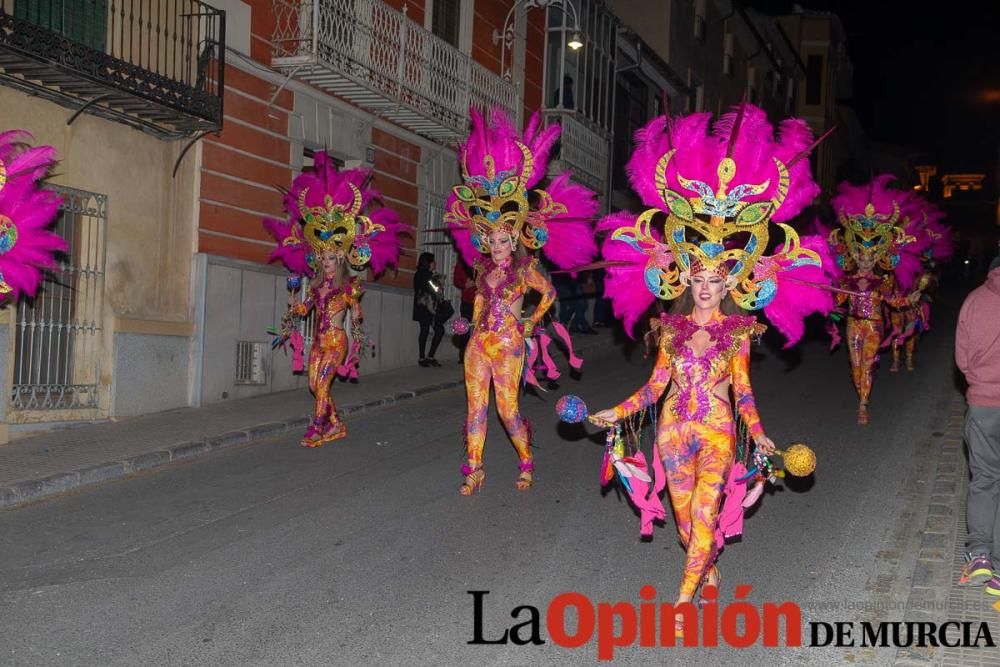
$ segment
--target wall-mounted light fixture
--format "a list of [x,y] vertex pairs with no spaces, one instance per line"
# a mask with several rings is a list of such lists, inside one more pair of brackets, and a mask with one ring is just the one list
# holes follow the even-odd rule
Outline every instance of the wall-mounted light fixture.
[[517,0],[510,9],[505,19],[502,32],[494,29],[492,33],[492,39],[494,46],[501,45],[501,73],[506,80],[510,81],[512,77],[510,70],[506,65],[506,52],[512,49],[514,34],[513,20],[515,12],[518,6],[523,5],[528,10],[535,8],[559,7],[571,16],[572,25],[568,26],[573,32],[566,46],[575,51],[581,49],[584,45],[583,36],[579,29],[579,22],[576,9],[570,0]]

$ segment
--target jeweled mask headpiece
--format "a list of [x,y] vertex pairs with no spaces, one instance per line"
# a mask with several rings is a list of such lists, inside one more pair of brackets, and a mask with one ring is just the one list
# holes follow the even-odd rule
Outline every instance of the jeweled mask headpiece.
[[340,171],[326,153],[316,153],[313,172],[305,172],[296,177],[284,198],[286,220],[264,218],[264,225],[277,244],[270,261],[280,260],[293,274],[313,276],[320,270],[323,254],[332,250],[358,271],[369,266],[377,276],[388,266],[397,262],[400,250],[400,235],[406,233],[406,227],[392,209],[374,204],[381,200],[381,194],[371,184],[371,170],[358,168]]
[[555,202],[546,190],[537,189],[533,192],[539,199],[539,206],[532,211],[528,198],[527,182],[534,169],[534,158],[530,149],[522,142],[514,142],[523,156],[518,168],[497,171],[494,157],[489,154],[482,156],[484,175],[470,175],[467,153],[463,154],[461,162],[464,183],[453,188],[454,199],[445,217],[447,223],[468,226],[474,247],[483,254],[489,254],[488,237],[496,231],[505,232],[531,250],[538,250],[545,244],[549,235],[545,219],[566,213],[565,205]]
[[568,169],[554,177],[543,190],[536,187],[547,172],[550,153],[561,132],[558,123],[543,127],[540,113],[533,113],[522,131],[515,127],[508,113],[498,108],[492,109],[488,119],[473,107],[470,111],[470,134],[458,147],[458,159],[461,169],[462,183],[453,188],[444,215],[446,226],[464,260],[471,265],[489,251],[488,237],[498,230],[509,235],[513,244],[518,242],[530,251],[540,251],[559,268],[570,268],[591,261],[597,250],[593,235],[594,217],[600,206],[594,192],[571,180],[572,174]]
[[[821,266],[819,254],[800,245],[798,234],[788,225],[777,222],[784,235],[784,244],[771,256],[764,256],[771,238],[771,220],[793,218],[818,192],[805,161],[796,165],[809,148],[811,134],[801,121],[784,121],[777,143],[763,110],[743,104],[737,112],[725,115],[708,134],[709,114],[697,114],[670,122],[664,118],[655,120],[637,134],[637,149],[628,166],[632,184],[651,208],[642,213],[632,226],[618,227],[609,239],[626,243],[649,256],[643,278],[648,289],[659,299],[676,299],[687,287],[687,276],[704,268],[728,277],[731,295],[740,307],[751,310],[764,307],[775,297],[777,270],[806,265]],[[652,221],[660,213],[666,214],[661,241],[653,232]]]
[[326,252],[333,251],[344,257],[353,268],[360,269],[367,265],[371,258],[370,238],[386,230],[383,226],[374,222],[368,217],[361,214],[363,198],[360,189],[352,183],[347,183],[353,196],[351,202],[347,205],[335,203],[330,193],[324,195],[322,205],[309,207],[306,203],[311,188],[306,187],[301,190],[297,200],[298,208],[303,220],[305,240],[310,244],[316,262]]
[[875,178],[866,186],[853,186],[844,181],[838,187],[838,195],[831,201],[841,228],[833,230],[829,236],[829,243],[837,250],[839,267],[847,271],[855,270],[861,257],[870,256],[876,265],[886,270],[892,270],[898,265],[900,248],[914,239],[905,232],[905,227],[909,222],[909,217],[901,214],[900,202],[904,200],[906,193],[887,186],[895,178],[887,173]]

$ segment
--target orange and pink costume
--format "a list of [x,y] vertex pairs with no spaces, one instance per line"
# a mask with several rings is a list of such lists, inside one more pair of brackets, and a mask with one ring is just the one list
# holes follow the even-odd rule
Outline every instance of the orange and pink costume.
[[349,346],[347,334],[342,323],[348,309],[355,322],[363,321],[363,315],[360,302],[363,292],[359,278],[354,277],[346,279],[346,285],[335,285],[329,280],[324,280],[320,285],[309,288],[306,300],[293,308],[293,314],[303,318],[315,307],[317,314],[314,335],[308,361],[309,386],[316,399],[313,420],[303,437],[303,443],[315,446],[347,436],[347,429],[337,414],[331,391],[332,382],[338,374],[346,375],[350,370],[343,366],[347,359]]
[[[895,326],[888,342],[884,340],[884,309],[889,308],[904,308],[910,305],[907,294],[903,294],[899,284],[912,285],[914,277],[912,266],[919,270],[920,259],[901,261],[902,251],[915,240],[904,228],[917,210],[912,194],[890,187],[893,175],[883,174],[858,187],[842,181],[832,202],[841,226],[830,233],[828,240],[837,255],[838,264],[847,274],[840,286],[852,294],[839,293],[838,302],[848,302],[847,335],[853,382],[859,397],[858,424],[869,424],[868,406],[879,349],[898,339]],[[833,326],[834,344],[840,339]],[[866,264],[866,273],[862,274],[858,268]]]
[[840,303],[847,302],[847,317],[846,336],[854,384],[861,402],[866,404],[869,400],[874,376],[874,368],[883,339],[884,331],[883,311],[884,305],[900,309],[908,304],[906,296],[899,294],[891,275],[881,276],[875,275],[863,276],[856,274],[843,278],[841,288],[857,293],[856,295],[838,294],[837,298]]
[[[316,399],[315,414],[300,443],[306,447],[315,447],[346,436],[346,428],[338,417],[330,392],[330,385],[338,373],[355,379],[364,334],[360,326],[363,316],[360,305],[362,291],[360,279],[347,276],[347,265],[357,270],[368,268],[376,275],[397,262],[400,249],[399,236],[407,231],[395,211],[380,206],[381,195],[371,184],[372,172],[367,169],[339,170],[326,153],[315,153],[313,172],[304,172],[296,177],[284,198],[287,220],[266,218],[262,223],[277,244],[269,260],[280,260],[289,271],[288,290],[298,292],[305,278],[322,275],[324,261],[333,261],[342,270],[343,282],[337,285],[331,275],[313,281],[302,304],[290,301],[291,307],[283,319],[274,347],[290,341],[293,351],[293,372],[302,371],[302,336],[297,323],[312,310],[316,309],[316,326],[308,364],[309,385]],[[347,310],[351,311],[353,340],[350,344],[342,324]]]
[[[828,290],[837,274],[828,246],[821,237],[800,237],[788,224],[774,225],[797,215],[819,192],[805,157],[814,145],[809,127],[799,119],[785,119],[777,133],[762,109],[744,103],[712,125],[710,114],[655,118],[636,134],[636,148],[627,166],[631,185],[649,208],[637,216],[621,212],[603,219],[597,228],[608,233],[601,250],[607,265],[605,292],[630,333],[656,300],[672,301],[689,289],[690,278],[707,269],[724,279],[730,297],[742,310],[761,310],[792,345],[802,336],[805,316],[815,312],[828,313],[836,305]],[[679,596],[689,600],[706,577],[726,539],[740,534],[748,480],[759,478],[747,466],[753,446],[765,438],[749,381],[749,341],[765,329],[752,315],[723,315],[718,306],[707,323],[699,326],[688,313],[667,314],[654,321],[659,331],[658,355],[649,382],[612,410],[616,418],[605,457],[603,482],[618,476],[641,515],[641,534],[651,534],[654,520],[666,517],[658,495],[666,485],[686,559]],[[639,443],[633,444],[634,454],[617,452],[619,433],[636,430],[644,410],[655,406],[667,390],[657,422],[651,478]],[[692,341],[706,342],[708,347],[696,355]],[[632,429],[623,427],[621,421],[633,416]],[[617,472],[608,474],[609,460]],[[785,242],[772,243],[779,233]]]
[[[669,384],[671,388],[664,402],[656,429],[654,468],[660,476],[660,460],[666,469],[666,482],[680,539],[687,553],[680,593],[691,597],[717,555],[716,528],[722,496],[735,455],[736,427],[728,389],[732,389],[736,410],[752,438],[763,434],[749,378],[749,348],[751,336],[762,334],[765,328],[751,316],[726,316],[719,313],[708,325],[698,325],[689,316],[661,315],[659,352],[649,381],[613,410],[620,420],[657,403]],[[711,341],[701,356],[695,354],[688,343],[699,329],[709,334]]]
[[481,468],[485,437],[490,385],[494,387],[498,413],[517,452],[522,472],[533,470],[530,423],[519,414],[518,399],[525,362],[525,328],[519,312],[514,312],[513,307],[521,301],[528,290],[534,290],[543,295],[529,322],[530,328],[539,323],[555,300],[555,289],[539,269],[537,258],[516,259],[512,257],[505,267],[502,282],[492,287],[486,277],[496,266],[491,259],[476,263],[476,288],[471,336],[466,349],[464,369],[467,394],[467,413],[465,430],[468,471]]
[[[489,119],[471,109],[471,133],[458,149],[463,182],[453,188],[444,219],[466,264],[476,267],[476,293],[470,339],[465,352],[465,378],[468,410],[465,424],[466,453],[461,469],[466,478],[459,492],[467,496],[481,487],[485,476],[482,459],[491,382],[494,388],[498,411],[518,454],[520,470],[516,488],[523,490],[531,487],[533,466],[530,427],[518,410],[518,395],[524,374],[533,372],[525,361],[537,354],[550,338],[539,334],[537,343],[531,340],[531,329],[540,324],[555,298],[555,289],[541,271],[536,256],[519,259],[512,253],[519,244],[530,252],[540,252],[559,268],[571,268],[592,261],[597,251],[593,235],[593,218],[600,206],[594,192],[570,180],[571,174],[565,170],[544,189],[533,189],[538,205],[529,202],[529,192],[545,176],[551,150],[561,131],[557,124],[542,128],[540,114],[533,114],[522,134],[502,109],[492,109]],[[539,291],[542,298],[525,326],[519,307],[527,290]],[[489,240],[495,236],[510,242],[510,254],[499,268],[494,261]],[[491,286],[488,278],[500,268],[500,281]],[[571,363],[577,366],[579,361],[571,354]]]

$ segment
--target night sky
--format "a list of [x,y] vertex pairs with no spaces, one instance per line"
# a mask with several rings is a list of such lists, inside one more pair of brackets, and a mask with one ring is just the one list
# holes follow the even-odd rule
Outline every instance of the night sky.
[[[1000,4],[997,0],[941,2],[859,0],[803,0],[798,3],[808,9],[831,11],[840,17],[847,35],[847,46],[854,70],[854,99],[843,101],[857,111],[868,139],[888,143],[919,151],[922,157],[948,171],[966,170],[987,171],[994,178],[1000,157]],[[793,2],[782,0],[751,0],[746,4],[772,15],[791,11]]]

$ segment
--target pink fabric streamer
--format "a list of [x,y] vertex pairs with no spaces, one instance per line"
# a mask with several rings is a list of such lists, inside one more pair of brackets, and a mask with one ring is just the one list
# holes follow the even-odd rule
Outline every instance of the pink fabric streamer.
[[348,354],[343,364],[339,365],[337,369],[337,375],[345,378],[349,380],[354,380],[358,379],[358,374],[357,367],[360,361],[361,347],[361,342],[355,338],[351,343]]
[[831,339],[830,350],[834,350],[842,341],[839,328],[834,321],[827,320],[825,327],[826,332],[830,335]]
[[[535,377],[536,370],[545,369],[547,378],[555,380],[562,376],[549,350],[553,338],[544,329],[540,329],[530,340],[526,341],[527,352],[524,369],[524,382],[544,391]],[[556,335],[566,347],[568,360],[571,367],[577,369],[582,368],[583,360],[575,354],[570,336],[564,325],[554,321],[551,325]]]
[[726,538],[742,535],[743,529],[744,508],[742,504],[747,492],[747,481],[738,481],[748,471],[742,463],[737,462],[731,467],[724,490],[724,499],[722,503],[715,529],[715,538],[716,552],[723,547]]
[[556,365],[549,352],[548,346],[553,339],[544,332],[537,337],[538,341],[538,345],[546,372],[548,378],[554,380],[558,379],[561,375]]
[[553,328],[560,339],[567,348],[568,361],[571,367],[575,369],[581,369],[584,360],[575,354],[570,335],[568,331],[564,325],[558,322],[553,322]]
[[[629,479],[630,488],[623,485],[632,503],[640,512],[640,536],[650,536],[653,531],[653,521],[666,519],[666,512],[660,498],[660,494],[666,486],[666,477],[661,458],[654,456],[652,493],[649,484],[635,477]],[[634,457],[627,457],[629,462],[639,469],[648,473],[649,468],[644,455],[641,451],[636,453]]]
[[535,375],[536,363],[539,354],[538,345],[532,340],[526,340],[525,344],[527,348],[527,356],[523,373],[525,382],[540,390],[545,391],[539,384]]
[[303,372],[305,368],[304,353],[304,340],[302,335],[298,330],[294,330],[289,337],[289,341],[292,351],[292,369],[293,373],[298,373]]

